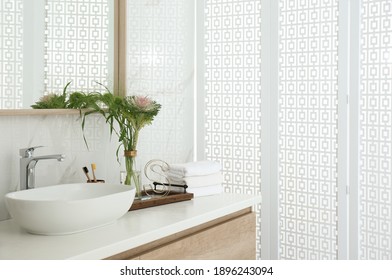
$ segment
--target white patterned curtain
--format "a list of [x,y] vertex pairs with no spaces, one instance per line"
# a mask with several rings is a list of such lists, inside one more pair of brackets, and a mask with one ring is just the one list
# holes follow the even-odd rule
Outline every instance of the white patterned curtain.
[[[223,169],[225,191],[235,193],[261,194],[260,162],[261,154],[261,127],[260,123],[261,113],[261,71],[260,67],[261,57],[261,33],[260,29],[261,17],[261,2],[257,0],[244,1],[240,0],[228,1],[220,1],[206,0],[204,13],[205,45],[205,146],[206,159],[221,162]],[[261,230],[260,226],[261,206],[257,207],[257,236],[258,258],[260,258],[261,246]]]
[[0,109],[18,109],[23,107],[23,96],[22,92],[23,86],[23,43],[23,0],[2,0],[0,3],[0,80]]
[[69,89],[89,92],[90,91],[103,89],[98,83],[106,85],[111,89],[113,82],[113,32],[109,32],[113,29],[113,1],[101,0],[76,1],[72,0],[21,0],[13,1],[3,0],[0,4],[0,109],[16,109],[29,108],[40,96],[50,93],[60,93],[68,82],[73,81]]
[[[262,193],[262,188],[278,188],[279,218],[271,217],[271,223],[278,223],[279,244],[278,257],[282,259],[337,259],[337,80],[338,1],[279,1],[279,110],[278,139],[269,139],[278,142],[278,159],[278,186],[261,186],[261,174],[268,176],[261,168],[261,146],[263,142],[262,135],[261,109],[263,104],[261,89],[263,79],[261,67],[265,66],[261,52],[263,44],[269,44],[268,38],[261,38],[261,24],[267,24],[261,18],[263,6],[261,1],[219,1],[206,0],[204,17],[205,27],[205,92],[206,96],[205,109],[205,142],[206,158],[222,162],[225,178],[225,190],[231,192],[258,194]],[[257,258],[260,258],[264,246],[261,240],[262,232],[270,229],[261,227],[262,208],[258,208]]]
[[359,259],[392,259],[392,253],[392,21],[392,2],[387,0],[362,0],[361,19],[361,35],[360,102],[359,115],[360,131],[360,155],[359,194],[360,198],[359,213],[360,220],[359,227]]
[[89,92],[96,90],[100,91],[104,90],[98,83],[105,85],[112,89],[113,83],[113,39],[111,31],[113,27],[113,1],[103,0],[73,1],[75,0],[46,0],[45,11],[45,37],[44,52],[45,56],[44,75],[44,93],[60,93],[68,82],[72,82],[69,87],[69,90],[73,90]]
[[337,172],[338,78],[338,1],[312,1],[280,0],[279,5],[280,12],[279,43],[279,190],[280,259],[337,259]]

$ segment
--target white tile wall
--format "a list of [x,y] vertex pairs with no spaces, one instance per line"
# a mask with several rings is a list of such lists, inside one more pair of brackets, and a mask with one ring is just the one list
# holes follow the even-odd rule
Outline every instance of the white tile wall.
[[86,135],[89,145],[88,150],[83,140],[79,116],[74,115],[56,116],[0,116],[0,221],[9,218],[4,201],[4,195],[11,191],[16,191],[19,187],[19,148],[41,145],[45,147],[36,150],[35,154],[40,155],[60,153],[65,154],[66,158],[64,162],[60,162],[53,160],[39,161],[36,167],[36,187],[45,186],[52,184],[82,182],[86,180],[82,170],[82,166],[88,166],[91,173],[90,163],[97,163],[97,176],[104,179],[108,182],[118,182],[120,167],[116,160],[115,153],[117,146],[117,138],[110,139],[107,127],[103,119],[97,115],[89,117],[86,124]]
[[[55,154],[60,153],[65,154],[66,158],[64,162],[59,162],[55,160],[47,160],[38,162],[36,166],[36,187],[46,186],[54,184],[84,182],[86,179],[82,171],[82,166],[87,166],[91,172],[90,164],[94,162],[97,166],[96,176],[110,183],[119,183],[119,175],[121,167],[117,160],[116,153],[119,144],[116,135],[110,137],[108,127],[103,118],[97,115],[91,115],[86,119],[85,134],[89,146],[88,150],[84,142],[79,115],[62,115],[56,116],[51,115],[47,116],[0,116],[0,221],[10,218],[4,202],[4,195],[9,192],[19,190],[19,149],[22,148],[41,145],[45,147],[36,150],[35,155]],[[138,164],[142,169],[145,163],[151,159],[161,159],[170,163],[192,161],[193,147],[192,139],[181,139],[184,143],[168,153],[166,149],[178,135],[178,131],[170,129],[160,130],[165,114],[161,111],[152,125],[145,128],[141,131],[138,148]],[[154,137],[150,137],[157,132],[161,132]]]

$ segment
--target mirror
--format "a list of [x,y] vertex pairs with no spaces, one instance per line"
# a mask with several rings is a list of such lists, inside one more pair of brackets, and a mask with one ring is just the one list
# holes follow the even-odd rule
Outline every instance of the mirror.
[[116,1],[96,1],[92,0],[76,1],[42,0],[2,0],[0,6],[0,109],[29,109],[41,96],[51,93],[62,93],[64,86],[71,81],[68,91],[82,91],[89,92],[102,89],[98,82],[112,88],[114,77],[114,13]]

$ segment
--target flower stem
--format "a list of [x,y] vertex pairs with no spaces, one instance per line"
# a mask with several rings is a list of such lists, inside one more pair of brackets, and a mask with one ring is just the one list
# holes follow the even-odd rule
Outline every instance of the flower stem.
[[141,190],[140,173],[137,169],[136,171],[135,163],[136,157],[134,156],[127,156],[126,154],[125,158],[126,172],[126,176],[124,184],[127,185],[135,186],[136,190],[136,198],[140,198],[141,196]]

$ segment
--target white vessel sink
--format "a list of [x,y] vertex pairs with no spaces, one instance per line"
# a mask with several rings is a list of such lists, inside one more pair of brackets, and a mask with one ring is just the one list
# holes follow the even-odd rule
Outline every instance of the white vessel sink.
[[135,188],[131,188],[130,186],[98,183],[81,183],[79,184],[65,184],[26,190],[9,193],[5,196],[5,202],[11,216],[19,226],[31,233],[46,235],[59,235],[75,233],[102,226],[115,221],[126,213],[132,205],[135,195]]

